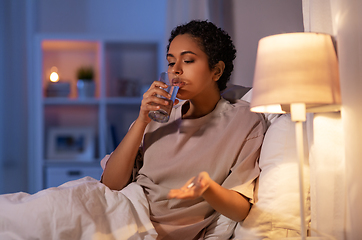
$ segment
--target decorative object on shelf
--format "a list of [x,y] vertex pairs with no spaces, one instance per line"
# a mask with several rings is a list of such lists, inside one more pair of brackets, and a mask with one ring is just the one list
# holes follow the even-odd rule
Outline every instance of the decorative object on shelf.
[[94,97],[95,93],[95,92],[94,72],[93,67],[82,67],[78,69],[77,74],[77,86],[78,96],[79,98],[83,98]]
[[46,90],[46,94],[44,94],[48,97],[68,97],[68,96],[70,93],[70,83],[68,82],[63,82],[59,81],[59,76],[57,67],[53,66],[51,69],[51,73],[49,77],[50,82],[49,80]]
[[95,145],[94,138],[95,138],[94,129],[89,127],[53,127],[48,130],[48,134],[47,157],[49,161],[54,160],[60,160],[83,161],[87,161],[89,162],[94,160],[94,149]]
[[304,176],[303,171],[304,165],[303,122],[306,122],[306,112],[326,112],[339,111],[341,102],[339,79],[338,64],[337,58],[331,36],[326,34],[305,32],[306,33],[292,33],[282,34],[266,37],[259,41],[253,86],[253,93],[251,103],[251,111],[257,112],[274,113],[291,113],[291,118],[295,125],[297,150],[299,161],[300,206],[301,224],[301,239],[306,239],[307,233],[307,226],[305,217]]

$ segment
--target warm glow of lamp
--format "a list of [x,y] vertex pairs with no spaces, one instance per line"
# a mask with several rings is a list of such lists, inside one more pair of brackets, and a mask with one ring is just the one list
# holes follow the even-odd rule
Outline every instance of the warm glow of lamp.
[[59,76],[57,72],[58,71],[56,67],[52,67],[51,69],[51,73],[49,78],[51,82],[58,82],[59,80]]
[[265,37],[259,41],[253,85],[253,91],[251,103],[251,111],[257,112],[276,113],[291,113],[291,119],[295,122],[296,128],[296,143],[299,161],[300,206],[301,224],[301,235],[302,239],[306,239],[305,205],[304,200],[303,174],[304,156],[303,133],[303,123],[306,119],[306,112],[316,112],[339,111],[341,101],[339,79],[338,62],[332,40],[330,35],[315,33],[287,33]]
[[53,82],[58,82],[59,80],[59,74],[58,76],[57,72],[52,72],[50,75],[50,81]]

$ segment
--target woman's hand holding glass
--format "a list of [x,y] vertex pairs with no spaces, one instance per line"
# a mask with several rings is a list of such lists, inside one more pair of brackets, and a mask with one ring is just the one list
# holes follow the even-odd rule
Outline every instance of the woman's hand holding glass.
[[142,121],[148,123],[152,120],[163,123],[168,121],[173,105],[179,102],[176,97],[180,83],[173,85],[177,78],[179,80],[174,73],[162,72],[158,81],[154,81],[146,93],[144,93],[139,117],[140,117]]
[[[156,96],[158,95],[162,96],[170,100],[171,96],[171,95],[164,90],[168,87],[168,85],[160,81],[154,81],[150,87],[143,95],[142,103],[140,108],[139,119],[147,123],[151,122],[151,118],[148,115],[150,111],[155,111],[160,109],[160,105],[168,105],[169,101]],[[175,104],[177,104],[179,100],[175,99]]]

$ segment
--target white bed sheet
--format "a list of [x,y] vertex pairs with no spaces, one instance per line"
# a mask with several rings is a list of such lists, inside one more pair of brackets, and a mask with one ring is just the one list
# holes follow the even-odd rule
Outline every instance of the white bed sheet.
[[137,183],[132,183],[120,191],[113,191],[108,188],[97,180],[89,177],[86,177],[81,179],[68,182],[58,187],[46,189],[32,195],[23,192],[3,195],[0,196],[0,239],[80,239],[95,240],[100,239],[104,240],[133,239],[154,239],[158,236],[150,220],[149,215],[148,203],[141,187]]

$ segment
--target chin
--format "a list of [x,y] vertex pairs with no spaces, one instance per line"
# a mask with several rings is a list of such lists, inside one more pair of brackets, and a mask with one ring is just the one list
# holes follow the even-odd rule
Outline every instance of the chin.
[[176,97],[181,100],[187,100],[190,98],[187,98],[187,93],[186,95],[184,91],[184,93],[181,92],[180,94],[181,89],[180,89]]
[[188,100],[188,98],[181,96],[176,98],[179,98],[177,99],[184,100]]

